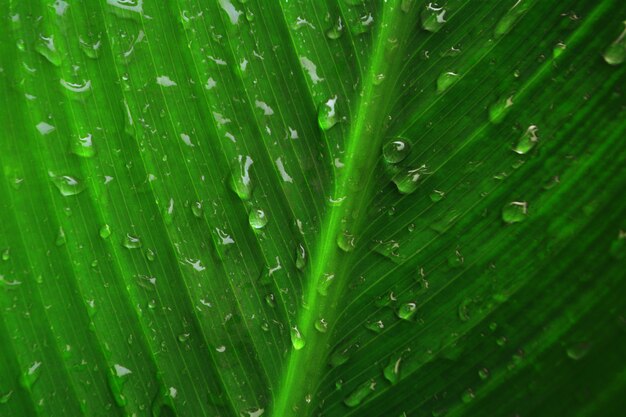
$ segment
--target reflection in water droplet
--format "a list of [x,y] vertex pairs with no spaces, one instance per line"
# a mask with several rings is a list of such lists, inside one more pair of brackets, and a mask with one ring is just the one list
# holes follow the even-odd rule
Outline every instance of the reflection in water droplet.
[[405,139],[401,138],[395,138],[395,139],[386,143],[383,147],[382,151],[384,160],[390,164],[394,164],[398,163],[402,161],[407,157],[410,152],[410,144]]
[[510,224],[521,222],[525,220],[528,214],[528,206],[527,202],[514,201],[504,206],[502,210],[502,218],[505,223]]

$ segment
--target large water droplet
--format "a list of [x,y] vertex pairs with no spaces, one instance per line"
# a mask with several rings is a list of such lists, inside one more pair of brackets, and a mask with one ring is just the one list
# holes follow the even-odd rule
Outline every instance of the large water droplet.
[[527,153],[534,148],[538,141],[538,137],[537,133],[538,129],[536,125],[531,125],[523,135],[521,136],[513,150],[515,152],[522,155]]
[[421,14],[421,24],[423,29],[430,32],[435,33],[439,31],[446,22],[445,18],[446,10],[435,3],[428,3],[424,9]]
[[383,373],[384,377],[393,385],[397,384],[400,378],[400,365],[402,360],[402,356],[392,356],[388,365],[384,368]]
[[318,116],[318,124],[322,130],[327,130],[331,128],[336,125],[338,120],[335,107],[337,100],[337,95],[328,100],[319,107]]
[[56,66],[60,66],[61,62],[61,55],[58,50],[54,42],[53,36],[45,36],[41,35],[38,40],[35,46],[35,50],[48,60],[51,63]]
[[292,345],[295,350],[301,350],[305,345],[305,341],[302,335],[297,326],[295,326],[291,328],[290,333]]
[[489,107],[489,119],[491,123],[497,124],[501,123],[510,110],[513,104],[513,96],[506,98],[502,98]]
[[79,137],[72,141],[71,152],[76,155],[81,157],[88,158],[95,156],[95,148],[92,141],[92,134],[88,134],[83,137]]
[[391,141],[387,142],[383,147],[382,151],[384,160],[388,163],[392,164],[396,164],[402,161],[407,157],[410,152],[410,144],[405,139],[401,138],[396,138]]
[[351,30],[354,35],[359,35],[365,33],[369,31],[373,25],[374,19],[371,13],[366,13],[368,14],[363,15],[351,26]]
[[320,279],[318,283],[317,289],[319,294],[323,296],[325,296],[328,294],[328,290],[331,285],[334,281],[335,277],[335,275],[331,273],[325,273]]
[[36,361],[31,364],[27,370],[21,375],[20,380],[20,385],[28,390],[30,390],[40,377],[41,373],[41,368],[42,362]]
[[63,196],[71,196],[76,195],[82,192],[86,187],[84,183],[78,179],[74,177],[66,175],[62,176],[56,176],[52,175],[52,181],[59,191]]
[[268,219],[264,211],[260,209],[252,209],[249,214],[249,223],[252,228],[257,229],[261,229],[265,227],[268,223]]
[[505,223],[510,224],[521,222],[525,220],[528,215],[528,206],[527,202],[514,201],[507,204],[503,207],[502,212],[502,218]]
[[331,28],[326,31],[326,36],[330,39],[337,39],[341,37],[343,33],[344,29],[344,26],[340,16],[336,22]]
[[413,302],[408,302],[403,304],[399,307],[399,308],[396,313],[399,318],[405,320],[409,320],[413,317],[417,310],[417,305]]
[[[606,50],[603,55],[604,60],[611,65],[618,65],[626,61],[626,28],[624,30],[618,37]],[[626,20],[623,24],[626,26]]]
[[356,239],[354,235],[347,231],[342,231],[344,232],[339,233],[337,237],[337,243],[340,249],[346,252],[350,252],[354,250],[356,246]]
[[323,317],[315,322],[315,326],[316,330],[322,333],[326,333],[328,330],[328,323]]

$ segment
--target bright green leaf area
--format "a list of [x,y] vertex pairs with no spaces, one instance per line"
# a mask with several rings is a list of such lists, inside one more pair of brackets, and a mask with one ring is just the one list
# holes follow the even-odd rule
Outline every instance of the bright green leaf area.
[[155,417],[424,416],[620,416],[626,408],[626,5],[625,0],[448,0],[437,3],[421,0],[0,0],[0,417],[151,416]]

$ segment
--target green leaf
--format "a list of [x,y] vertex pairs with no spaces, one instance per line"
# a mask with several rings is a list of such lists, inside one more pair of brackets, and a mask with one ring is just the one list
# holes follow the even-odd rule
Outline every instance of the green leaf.
[[475,416],[615,416],[623,412],[626,383],[626,198],[626,99],[626,4],[621,0],[521,0],[428,2],[419,0],[209,1],[172,0],[28,1],[0,1],[3,28],[0,37],[0,416]]

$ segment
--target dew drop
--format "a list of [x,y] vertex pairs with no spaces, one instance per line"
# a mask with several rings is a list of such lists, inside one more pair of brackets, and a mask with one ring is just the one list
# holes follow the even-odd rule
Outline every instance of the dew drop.
[[145,256],[147,260],[151,262],[155,260],[155,252],[151,249],[149,248],[145,250]]
[[6,261],[10,260],[10,248],[7,248],[2,251],[2,255],[1,256],[2,260],[6,262]]
[[57,236],[55,241],[55,245],[58,246],[62,246],[66,244],[66,235],[63,228],[61,226],[58,231]]
[[268,219],[264,211],[260,209],[253,209],[249,214],[249,223],[252,228],[257,229],[261,229],[265,227],[268,223]]
[[139,237],[128,234],[127,233],[123,241],[123,246],[129,249],[136,249],[141,247],[142,243]]
[[384,368],[383,373],[384,377],[393,385],[397,384],[400,378],[400,366],[402,358],[401,356],[399,357],[394,357],[390,358],[389,364]]
[[569,358],[576,361],[580,360],[585,357],[588,353],[591,347],[590,343],[585,342],[581,342],[573,345],[567,348],[566,353]]
[[438,202],[442,200],[445,196],[445,193],[442,191],[437,190],[433,190],[430,194],[430,200],[433,202]]
[[83,137],[78,137],[76,140],[72,141],[71,152],[76,155],[85,158],[90,158],[94,156],[96,152],[95,153],[95,148],[92,141],[92,134],[88,134]]
[[521,155],[526,154],[535,147],[539,139],[537,133],[538,129],[536,125],[531,125],[523,135],[521,136],[516,145],[513,149],[514,152]]
[[11,390],[5,393],[0,393],[0,404],[4,404],[8,403],[11,398],[13,391]]
[[360,385],[344,400],[344,404],[349,407],[355,407],[361,404],[365,398],[375,391],[376,385],[376,381],[370,380]]
[[319,107],[318,116],[318,124],[323,131],[328,130],[337,124],[338,119],[337,118],[335,107],[337,100],[337,96],[333,96]]
[[513,96],[506,98],[502,98],[489,107],[489,119],[491,123],[496,124],[501,123],[510,110],[513,104]]
[[369,31],[373,25],[374,19],[371,13],[369,13],[362,16],[352,25],[351,30],[354,35],[360,35],[365,33]]
[[417,306],[415,303],[411,302],[407,302],[407,303],[402,304],[398,309],[396,313],[399,318],[403,320],[409,320],[413,317],[417,310]]
[[342,35],[344,30],[344,26],[340,16],[336,22],[331,28],[326,31],[326,36],[330,39],[334,40],[340,38]]
[[182,343],[184,343],[188,341],[190,337],[190,333],[183,333],[178,335],[177,340]]
[[265,301],[267,305],[273,308],[275,307],[275,298],[274,294],[269,294],[265,296]]
[[191,208],[192,213],[195,217],[200,218],[203,216],[203,207],[201,202],[199,201],[195,201],[197,202],[192,203]]
[[385,326],[382,320],[377,320],[379,321],[371,322],[367,323],[365,326],[367,329],[372,331],[375,333],[381,333]]
[[315,326],[316,330],[322,333],[326,333],[328,330],[328,323],[323,317],[315,322]]
[[502,212],[502,218],[505,223],[510,224],[517,223],[521,222],[525,220],[528,214],[528,206],[527,202],[514,201],[507,204],[503,207]]
[[460,78],[459,74],[452,72],[444,72],[438,77],[437,82],[437,90],[440,94],[445,91],[458,81]]
[[337,244],[339,248],[345,252],[350,252],[354,250],[356,246],[356,240],[355,236],[347,231],[342,231],[344,232],[339,233],[337,237]]
[[426,165],[419,166],[421,167],[406,170],[395,175],[392,180],[395,184],[398,190],[402,194],[411,194],[418,188],[420,181],[426,173]]
[[[626,28],[624,30],[618,37],[606,50],[603,55],[604,61],[610,65],[618,65],[626,61]],[[623,24],[626,26],[626,20]]]
[[478,372],[479,377],[481,380],[485,380],[489,377],[490,373],[490,371],[486,368],[481,368]]
[[334,281],[335,277],[335,275],[330,273],[325,273],[320,279],[318,283],[317,289],[319,294],[323,296],[325,296],[328,294],[328,290],[331,285]]
[[297,326],[293,326],[295,327],[292,327],[290,333],[292,345],[295,350],[301,350],[305,345],[305,341]]
[[511,30],[515,23],[528,9],[531,3],[530,1],[526,0],[518,0],[505,14],[498,22],[494,30],[494,35],[497,39],[506,34]]
[[299,243],[296,248],[296,259],[295,263],[298,270],[302,270],[305,268],[307,259],[306,252],[304,245],[301,243]]
[[55,66],[60,66],[62,60],[61,55],[58,50],[54,42],[53,36],[48,36],[48,37],[41,35],[38,40],[35,46],[35,50],[44,57],[51,63]]
[[251,157],[239,155],[238,158],[238,162],[235,166],[230,177],[230,188],[243,200],[247,200],[251,197],[253,189],[249,171],[253,161]]
[[383,157],[386,162],[390,164],[396,164],[402,161],[407,157],[410,152],[410,145],[405,139],[401,138],[396,138],[391,141],[387,142],[382,149]]
[[41,368],[42,362],[38,361],[33,362],[27,370],[21,375],[20,380],[20,385],[29,390],[30,390],[40,377],[41,373]]
[[76,195],[82,192],[86,187],[83,182],[76,178],[71,176],[63,175],[65,176],[52,176],[52,181],[59,191],[63,196],[71,196]]
[[428,3],[424,9],[421,14],[421,24],[423,29],[429,32],[434,33],[438,32],[443,26],[446,22],[445,18],[446,10],[442,7],[434,3]]

